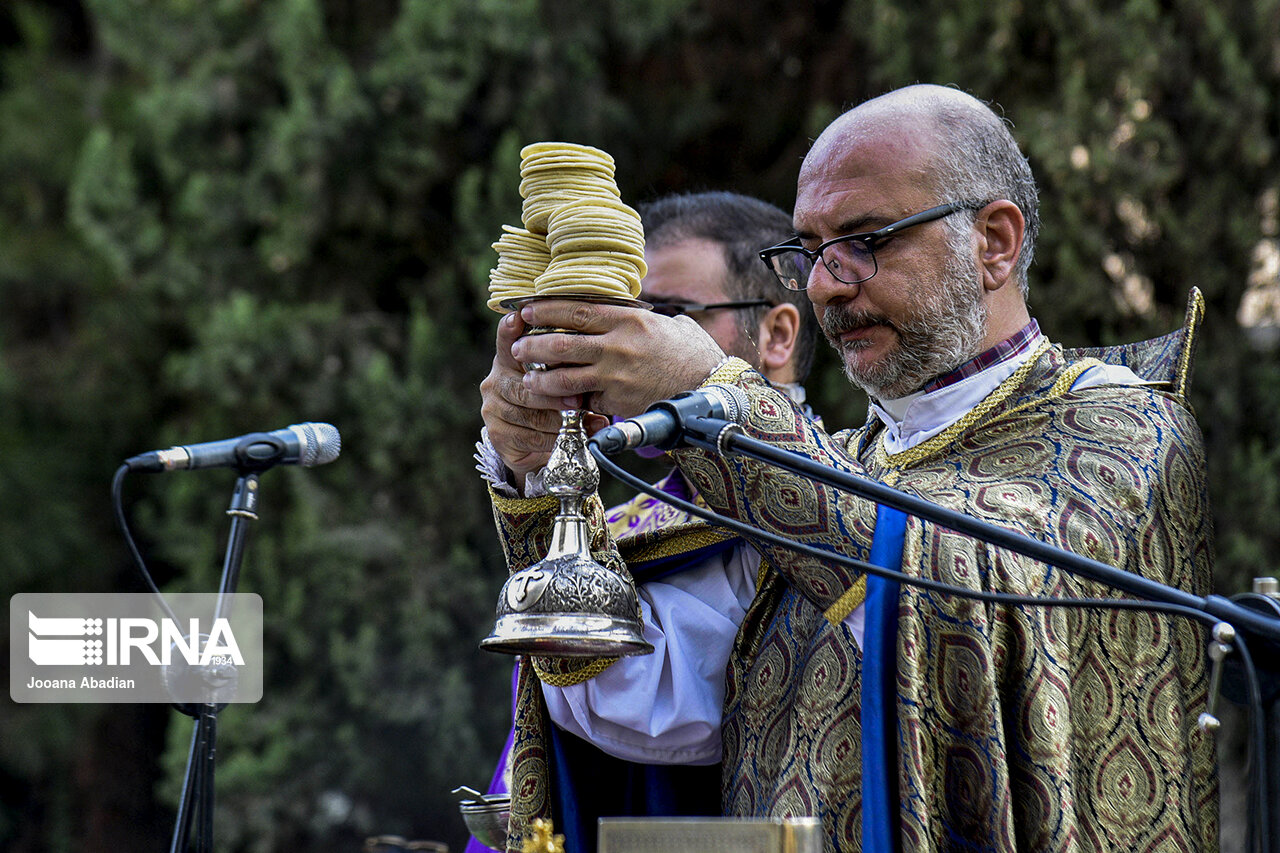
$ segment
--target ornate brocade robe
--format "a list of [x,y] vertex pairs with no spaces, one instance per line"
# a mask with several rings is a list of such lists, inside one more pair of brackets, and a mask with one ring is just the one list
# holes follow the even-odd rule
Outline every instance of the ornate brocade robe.
[[[897,600],[897,647],[877,650],[869,634],[867,654],[886,654],[896,678],[896,844],[903,850],[1135,851],[1216,850],[1218,829],[1214,744],[1194,726],[1206,703],[1205,631],[1197,623],[1135,611],[988,605],[903,585]],[[888,484],[958,511],[1199,595],[1209,592],[1211,543],[1201,435],[1182,397],[1190,362],[1182,361],[1174,394],[1147,386],[1070,388],[1087,365],[1055,347],[1042,352],[951,429],[894,457],[884,454],[876,426],[829,436],[817,430],[742,363],[707,380],[739,384],[751,400],[748,435]],[[731,657],[723,734],[725,814],[741,816],[820,816],[829,850],[854,851],[862,847],[861,683],[864,655],[840,621],[861,602],[866,579],[854,570],[757,543],[778,574],[763,585]],[[750,460],[681,449],[676,460],[711,508],[819,548],[867,560],[876,520],[875,505]],[[974,589],[1059,597],[1120,597],[1101,585],[910,517],[902,553],[902,571]]]
[[[630,576],[629,565],[641,581],[700,562],[706,555],[741,542],[731,534],[645,494],[606,512],[597,494],[592,494],[583,506],[592,536],[590,546],[594,558],[604,566]],[[520,658],[512,756],[512,807],[507,849],[512,853],[521,853],[523,841],[534,818],[551,818],[553,810],[551,726],[539,681],[560,687],[592,678],[617,659],[589,661]],[[554,517],[559,509],[559,500],[550,496],[529,499],[504,497],[490,490],[498,532],[511,574],[537,563],[547,552]],[[601,785],[617,784],[617,779],[602,778]]]

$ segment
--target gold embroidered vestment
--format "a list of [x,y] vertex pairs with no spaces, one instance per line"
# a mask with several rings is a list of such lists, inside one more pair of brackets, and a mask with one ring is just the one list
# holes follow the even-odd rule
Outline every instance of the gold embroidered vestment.
[[[1206,700],[1205,637],[1201,625],[1145,612],[990,605],[902,586],[896,661],[900,837],[902,850],[1216,850],[1217,796],[1213,742],[1193,725]],[[869,476],[946,507],[1203,596],[1209,589],[1211,549],[1202,441],[1192,415],[1179,396],[1149,387],[1107,386],[1070,390],[1081,369],[1052,347],[992,395],[996,402],[936,439],[895,457],[885,454],[872,427],[826,437],[742,364],[735,380],[752,399],[746,431],[757,438]],[[860,648],[840,621],[861,578],[855,570],[759,545],[784,580],[764,586],[731,659],[723,735],[725,813],[743,816],[821,816],[830,851],[861,848]],[[875,522],[875,505],[749,460],[682,449],[676,459],[710,507],[798,540],[866,560]],[[903,555],[903,571],[974,589],[1059,597],[1119,597],[1116,591],[911,517]]]

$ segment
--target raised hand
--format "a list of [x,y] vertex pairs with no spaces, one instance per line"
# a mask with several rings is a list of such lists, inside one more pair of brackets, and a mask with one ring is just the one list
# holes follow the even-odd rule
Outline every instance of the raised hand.
[[592,412],[609,415],[633,416],[654,402],[697,387],[724,357],[723,351],[695,321],[687,317],[667,317],[634,307],[562,300],[548,300],[525,305],[521,310],[521,323],[572,330],[573,334],[550,333],[520,338],[512,346],[512,363],[542,362],[551,369],[524,374],[521,379],[530,400],[555,401],[558,409],[575,400]]
[[560,410],[581,407],[581,397],[544,396],[525,387],[522,380],[525,373],[523,366],[512,354],[512,344],[529,329],[519,313],[509,313],[499,321],[496,338],[496,353],[490,373],[480,385],[482,399],[481,414],[487,429],[490,441],[514,476],[514,485],[522,490],[526,474],[544,467],[549,457],[561,424]]

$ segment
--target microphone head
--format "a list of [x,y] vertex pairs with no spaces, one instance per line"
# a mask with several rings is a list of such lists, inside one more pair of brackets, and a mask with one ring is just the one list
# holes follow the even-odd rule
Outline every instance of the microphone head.
[[298,464],[304,467],[326,464],[336,459],[341,452],[341,439],[338,431],[332,424],[309,422],[292,425],[288,428],[298,436],[301,446]]
[[719,401],[719,407],[723,413],[722,419],[732,423],[741,425],[748,413],[749,401],[746,394],[742,389],[735,385],[717,383],[705,386],[703,392]]

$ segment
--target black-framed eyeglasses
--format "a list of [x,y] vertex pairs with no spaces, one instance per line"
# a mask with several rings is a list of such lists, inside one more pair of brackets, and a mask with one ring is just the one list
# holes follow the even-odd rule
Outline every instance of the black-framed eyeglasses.
[[821,260],[833,277],[846,284],[857,284],[872,278],[878,270],[875,254],[878,245],[906,229],[940,219],[960,210],[981,208],[971,202],[950,202],[912,215],[871,232],[849,234],[826,241],[811,251],[800,245],[798,238],[759,252],[760,258],[786,289],[798,291],[805,290],[817,261]]
[[773,305],[773,301],[763,298],[756,299],[710,303],[674,302],[649,300],[654,312],[670,317],[699,313],[705,311],[721,309],[734,309]]

